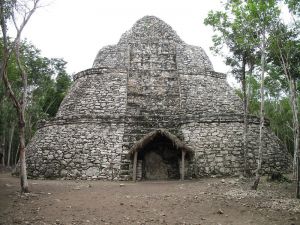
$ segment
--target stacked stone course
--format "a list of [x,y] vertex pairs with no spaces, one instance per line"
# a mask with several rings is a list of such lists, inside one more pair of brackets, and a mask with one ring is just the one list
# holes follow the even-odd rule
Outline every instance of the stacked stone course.
[[[194,156],[188,162],[185,169],[189,177],[199,177],[213,174],[228,175],[239,175],[243,169],[243,119],[242,102],[235,94],[233,89],[227,84],[225,74],[215,72],[209,59],[202,48],[185,44],[171,27],[156,17],[147,16],[136,22],[132,29],[123,34],[118,44],[106,47],[100,50],[96,57],[92,68],[81,72],[75,75],[73,85],[61,105],[56,117],[47,121],[41,121],[37,132],[27,147],[28,153],[28,174],[34,178],[94,179],[117,180],[126,180],[132,178],[132,159],[128,154],[131,147],[140,139],[152,131],[159,129],[164,129],[176,136],[194,151]],[[290,156],[281,146],[275,135],[266,126],[264,133],[263,171],[267,173],[275,171],[285,171],[289,170]],[[249,161],[252,171],[256,166],[258,143],[259,119],[254,116],[249,116]],[[143,160],[139,159],[137,165],[137,179],[143,179]]]

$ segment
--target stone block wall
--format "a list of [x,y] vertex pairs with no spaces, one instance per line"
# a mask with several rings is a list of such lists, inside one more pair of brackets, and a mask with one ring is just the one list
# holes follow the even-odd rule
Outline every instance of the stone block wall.
[[[195,117],[191,120],[200,122],[189,122],[187,117],[162,118],[158,119],[154,117],[145,119],[119,117],[79,118],[62,118],[50,121],[42,125],[28,146],[28,174],[33,178],[93,179],[112,180],[130,180],[132,175],[132,160],[126,155],[133,144],[148,133],[162,127],[174,134],[181,139],[194,150],[194,157],[185,164],[187,178],[197,178],[213,174],[226,175],[239,175],[243,170],[243,142],[242,138],[243,128],[242,117],[220,117]],[[285,172],[289,170],[291,158],[288,153],[283,150],[273,133],[267,127],[264,134],[264,144],[262,169],[264,173],[279,171]],[[253,172],[256,168],[256,160],[258,148],[259,124],[254,118],[250,121],[249,130],[248,152],[249,162]],[[142,179],[142,161],[138,161],[138,179]]]
[[224,76],[219,78],[217,73],[208,72],[208,71],[201,75],[180,75],[180,102],[182,113],[187,114],[204,114],[208,115],[230,113],[239,113],[243,111],[242,102],[238,96],[234,92],[234,91],[227,83]]
[[127,92],[127,114],[132,115],[154,114],[158,111],[163,112],[165,114],[175,114],[179,109],[179,86],[178,75],[176,71],[176,45],[173,43],[166,40],[161,40],[158,42],[147,42],[143,43],[139,42],[134,43],[130,43],[129,48],[130,59],[129,64]]
[[[183,124],[181,127],[185,142],[195,150],[195,155],[192,163],[194,168],[193,175],[196,177],[206,176],[211,174],[230,175],[239,175],[243,170],[243,123],[239,122],[223,123],[214,122],[208,123],[202,122],[204,123],[195,123]],[[289,163],[291,159],[288,152],[284,152],[278,140],[272,132],[267,128],[265,128],[263,143],[263,156],[262,169],[263,173],[269,173],[273,171],[287,171],[289,167]],[[253,173],[257,166],[256,161],[258,153],[259,124],[253,123],[249,125],[248,146],[248,156],[250,167]]]
[[93,68],[110,68],[117,69],[115,68],[122,69],[127,69],[128,67],[129,56],[128,51],[128,46],[124,45],[110,45],[100,49],[95,59],[93,64]]
[[197,75],[205,73],[207,71],[213,71],[213,67],[212,64],[204,51],[201,47],[188,45],[186,44],[181,44],[176,46],[176,55],[177,67],[179,74]]
[[127,75],[125,71],[120,70],[92,69],[93,70],[88,70],[78,74],[75,78],[76,79],[70,90],[61,105],[57,114],[58,117],[64,116],[93,115],[124,115],[126,110],[127,94]]
[[103,121],[93,121],[93,123],[81,123],[78,120],[76,123],[62,124],[50,124],[39,129],[29,145],[27,147],[28,151],[27,155],[28,167],[28,173],[31,178],[54,178],[77,179],[100,179],[113,180],[118,179],[120,167],[123,133],[124,133],[124,124],[120,123],[106,123]]

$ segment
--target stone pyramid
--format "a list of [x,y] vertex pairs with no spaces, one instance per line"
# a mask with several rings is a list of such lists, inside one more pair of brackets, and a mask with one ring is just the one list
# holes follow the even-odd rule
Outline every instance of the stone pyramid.
[[[28,172],[31,177],[51,178],[125,180],[132,179],[133,175],[138,179],[178,179],[183,173],[187,178],[199,177],[213,174],[228,175],[239,175],[243,170],[244,163],[243,148],[243,117],[242,102],[226,81],[226,75],[214,71],[212,64],[202,48],[185,44],[170,26],[154,16],[146,16],[136,22],[131,29],[123,34],[118,44],[104,47],[98,52],[92,67],[75,75],[73,85],[63,101],[55,118],[48,121],[42,121],[35,135],[27,147]],[[263,171],[267,173],[275,171],[285,171],[289,168],[290,156],[280,145],[277,138],[266,125],[264,136]],[[259,119],[249,115],[249,144],[248,160],[252,171],[256,168],[256,154],[258,147]],[[133,166],[135,156],[137,165]]]

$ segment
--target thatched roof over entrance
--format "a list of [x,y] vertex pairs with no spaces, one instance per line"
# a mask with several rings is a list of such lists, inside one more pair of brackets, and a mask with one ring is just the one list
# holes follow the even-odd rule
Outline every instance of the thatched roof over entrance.
[[164,137],[168,139],[172,142],[174,148],[177,150],[186,152],[188,157],[192,157],[194,155],[194,151],[180,140],[179,138],[167,131],[163,129],[158,129],[147,134],[133,145],[129,151],[128,155],[132,155],[135,153],[133,152],[138,152],[148,145],[150,143],[157,137],[160,136]]

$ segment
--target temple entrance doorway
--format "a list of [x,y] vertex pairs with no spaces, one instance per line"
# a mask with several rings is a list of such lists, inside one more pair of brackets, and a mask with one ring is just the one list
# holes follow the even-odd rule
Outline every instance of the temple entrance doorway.
[[[193,154],[192,150],[188,147],[180,140],[174,135],[165,130],[159,129],[148,134],[135,143],[129,152],[130,155],[133,156],[133,180],[136,181],[137,173],[141,175],[140,178],[144,180],[161,180],[180,179],[184,179],[185,167],[185,163],[186,159],[190,159]],[[141,162],[142,166],[137,168],[137,162]]]
[[180,179],[179,161],[181,157],[181,151],[177,151],[172,144],[170,140],[162,136],[157,136],[156,138],[141,150],[139,158],[142,160],[142,178],[148,180],[157,180],[176,179]]

